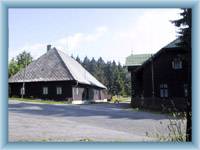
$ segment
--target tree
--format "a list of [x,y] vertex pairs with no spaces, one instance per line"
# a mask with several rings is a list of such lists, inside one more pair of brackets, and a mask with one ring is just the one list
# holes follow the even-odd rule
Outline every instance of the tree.
[[105,62],[101,57],[96,61],[93,57],[91,60],[86,56],[83,61],[79,60],[76,61],[80,61],[83,67],[95,77],[95,78],[106,86],[108,90],[108,93],[112,95],[124,95],[129,96],[131,87],[130,84],[130,77],[127,77],[127,69],[122,67],[120,63],[116,64],[116,62],[115,61],[111,62],[112,61]]
[[18,55],[17,54],[16,60],[18,65],[19,65],[21,71],[22,68],[26,68],[24,67],[29,64],[33,61],[33,58],[30,53],[29,53],[25,51],[23,51],[23,52]]
[[9,63],[8,69],[9,75],[9,77],[12,76],[22,69],[25,68],[26,65],[30,64],[33,60],[33,58],[30,53],[28,53],[24,51],[23,52],[16,56],[16,59],[14,58],[13,57]]
[[111,69],[112,63],[109,61],[108,61],[105,66],[104,71],[104,72],[106,79],[106,83],[105,84],[108,89],[108,93],[111,94],[113,94],[111,91],[113,83],[113,74],[112,67]]
[[101,57],[97,60],[96,71],[96,73],[95,73],[101,83],[105,84],[106,82],[106,78],[104,69],[105,67],[105,63]]
[[179,37],[181,41],[181,42],[182,43],[178,44],[187,50],[191,53],[191,35],[192,19],[192,10],[190,9],[181,9],[184,11],[179,14],[183,17],[180,19],[172,21],[173,24],[179,28],[178,35],[179,33]]
[[192,19],[192,10],[190,9],[181,9],[184,11],[179,14],[183,17],[182,18],[171,22],[175,24],[175,26],[179,27],[179,32],[178,30],[179,36],[179,37],[181,41],[179,45],[186,50],[187,50],[187,59],[186,59],[188,66],[188,97],[187,104],[188,102],[186,114],[187,119],[186,138],[187,141],[191,141],[192,139],[192,113],[191,106],[192,108],[191,91],[191,54],[192,50],[191,45],[191,37]]
[[9,77],[10,77],[15,74],[19,71],[19,67],[16,60],[13,58],[12,58],[9,64],[8,69]]
[[84,68],[88,70],[89,72],[88,68],[89,70],[89,67],[90,61],[88,57],[86,56],[83,61],[82,64]]
[[96,61],[93,57],[92,60],[89,62],[88,67],[88,71],[94,76],[98,79],[98,75],[97,77],[96,72],[97,65]]
[[76,61],[80,63],[81,65],[81,61],[78,55],[76,58]]

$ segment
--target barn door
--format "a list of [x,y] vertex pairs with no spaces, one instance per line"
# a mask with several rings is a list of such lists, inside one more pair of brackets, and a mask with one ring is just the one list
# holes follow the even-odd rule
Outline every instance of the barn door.
[[84,88],[82,99],[85,100],[89,100],[89,89],[88,88]]

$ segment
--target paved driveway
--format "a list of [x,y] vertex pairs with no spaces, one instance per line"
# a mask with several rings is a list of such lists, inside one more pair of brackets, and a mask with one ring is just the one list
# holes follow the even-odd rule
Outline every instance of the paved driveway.
[[27,103],[11,100],[9,100],[9,141],[78,141],[88,139],[94,141],[151,141],[156,139],[150,138],[146,136],[146,132],[150,133],[168,134],[167,125],[169,122],[168,116],[164,115],[150,113],[144,112],[139,112],[128,109],[130,104],[102,104],[80,105],[55,105],[41,104]]

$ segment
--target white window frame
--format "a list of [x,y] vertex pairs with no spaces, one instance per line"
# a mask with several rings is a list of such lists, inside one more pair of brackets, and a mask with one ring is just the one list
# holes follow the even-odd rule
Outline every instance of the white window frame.
[[180,58],[174,58],[174,60],[172,62],[172,68],[176,70],[177,69],[182,69],[182,62]]
[[43,95],[48,95],[48,87],[43,87]]
[[56,91],[57,95],[62,95],[62,87],[56,87]]
[[167,98],[169,96],[168,93],[168,85],[166,84],[160,84],[160,97],[163,98]]

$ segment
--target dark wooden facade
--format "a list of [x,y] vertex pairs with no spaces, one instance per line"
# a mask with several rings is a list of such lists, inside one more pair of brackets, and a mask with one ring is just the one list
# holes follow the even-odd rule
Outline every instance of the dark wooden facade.
[[[77,82],[75,81],[53,81],[49,82],[31,82],[25,83],[25,93],[24,97],[31,98],[47,99],[58,100],[84,100],[88,101],[97,100],[106,99],[106,90],[101,88],[89,86],[90,85],[81,84],[77,84]],[[9,91],[10,97],[21,97],[21,88],[23,87],[23,83],[9,83]],[[44,87],[48,88],[48,93],[46,94],[43,93],[43,89]],[[57,90],[58,86],[63,91],[59,94],[58,95]]]
[[[137,107],[153,109],[178,109],[184,110],[186,107],[186,103],[188,88],[188,81],[190,80],[188,76],[188,60],[190,60],[187,55],[187,51],[177,47],[172,48],[164,48],[162,49],[145,62],[144,62],[142,66],[136,67],[128,67],[128,69],[131,73],[132,91],[132,100],[131,102],[133,107]],[[181,63],[181,67],[177,69],[174,66],[174,61],[178,59]]]

